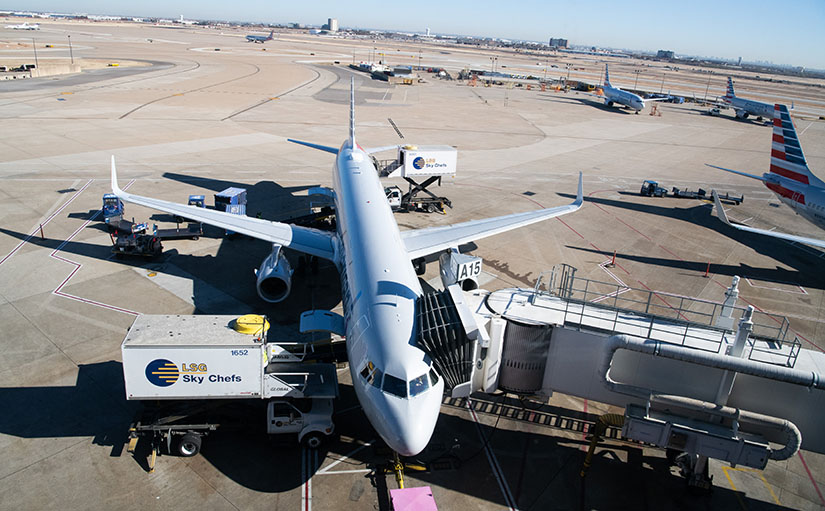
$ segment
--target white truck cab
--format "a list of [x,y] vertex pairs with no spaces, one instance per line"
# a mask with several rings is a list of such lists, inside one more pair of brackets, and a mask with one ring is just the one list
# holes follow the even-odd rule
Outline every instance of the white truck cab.
[[280,434],[297,433],[299,442],[307,448],[316,449],[334,432],[334,425],[332,419],[333,399],[318,398],[297,400],[274,399],[269,402],[267,410],[267,430],[269,434]]

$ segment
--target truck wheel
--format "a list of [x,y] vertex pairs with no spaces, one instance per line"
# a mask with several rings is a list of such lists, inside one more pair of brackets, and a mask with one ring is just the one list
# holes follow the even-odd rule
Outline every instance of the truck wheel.
[[184,457],[191,457],[197,455],[201,448],[202,441],[201,436],[195,433],[188,433],[182,436],[178,444],[178,453]]
[[303,446],[309,449],[313,449],[314,450],[319,448],[323,445],[324,441],[324,436],[320,433],[316,432],[312,432],[307,434],[302,440]]

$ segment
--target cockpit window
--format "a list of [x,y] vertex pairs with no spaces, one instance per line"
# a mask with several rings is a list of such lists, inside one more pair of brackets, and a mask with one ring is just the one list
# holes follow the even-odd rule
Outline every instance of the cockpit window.
[[382,389],[386,392],[402,398],[407,398],[407,386],[405,381],[389,374],[386,374],[384,378]]
[[411,397],[415,396],[425,391],[429,388],[429,383],[427,379],[427,374],[422,375],[413,379],[409,383],[409,393]]
[[367,382],[368,383],[378,388],[382,387],[381,386],[382,376],[382,371],[376,368],[370,360],[365,366],[360,373],[362,377],[364,377]]

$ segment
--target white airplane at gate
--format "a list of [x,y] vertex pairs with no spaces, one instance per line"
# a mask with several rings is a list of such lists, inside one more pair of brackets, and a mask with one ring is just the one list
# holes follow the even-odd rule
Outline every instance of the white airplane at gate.
[[[793,123],[786,105],[775,104],[773,112],[773,127],[771,157],[769,171],[760,176],[713,165],[708,166],[761,181],[784,203],[791,207],[795,212],[821,229],[825,229],[825,183],[811,172],[806,161]],[[726,223],[737,229],[815,246],[821,248],[825,248],[825,240],[804,237],[773,231],[753,228],[730,223],[715,191],[712,191],[718,216]]]
[[273,243],[273,250],[257,272],[258,293],[264,299],[273,303],[285,299],[289,291],[291,270],[281,250],[283,246],[332,261],[338,268],[341,280],[346,344],[353,385],[367,418],[385,442],[400,455],[410,456],[421,452],[429,442],[440,410],[444,380],[433,368],[431,359],[417,344],[416,308],[423,291],[411,262],[424,256],[457,247],[462,244],[578,210],[582,204],[582,178],[580,173],[576,200],[568,205],[449,225],[400,232],[389,205],[370,154],[381,149],[364,149],[355,142],[354,81],[351,86],[349,138],[338,148],[292,140],[291,141],[336,155],[332,171],[337,228],[335,233],[178,204],[124,192],[118,187],[115,166],[112,158],[112,191],[123,200],[247,235]]

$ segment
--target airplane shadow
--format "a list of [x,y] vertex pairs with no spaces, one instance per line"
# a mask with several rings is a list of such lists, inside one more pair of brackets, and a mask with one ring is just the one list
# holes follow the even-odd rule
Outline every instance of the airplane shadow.
[[539,97],[549,101],[558,101],[576,104],[584,104],[601,110],[606,112],[617,113],[621,113],[627,115],[635,115],[636,112],[628,108],[620,106],[608,106],[601,100],[597,99],[594,97],[578,97],[574,95],[570,95],[560,96],[562,95],[551,96],[546,94],[544,95],[540,95]]
[[[825,289],[825,275],[815,270],[824,252],[808,247],[793,247],[786,242],[757,234],[740,231],[725,224],[714,215],[709,205],[701,203],[686,207],[670,207],[651,204],[652,199],[646,202],[634,202],[595,197],[585,197],[585,202],[647,214],[678,219],[695,226],[700,226],[720,234],[745,245],[795,270],[787,270],[779,266],[772,268],[757,268],[744,265],[731,265],[711,264],[711,272],[726,275],[736,275],[773,281],[791,283],[817,289]],[[683,269],[693,274],[697,271],[704,273],[708,261],[682,261],[675,259],[629,254],[618,254],[617,257],[649,264]],[[570,248],[609,255],[605,252],[571,246]],[[576,196],[566,193],[556,193],[560,196],[571,198]],[[682,199],[689,204],[692,199]]]

